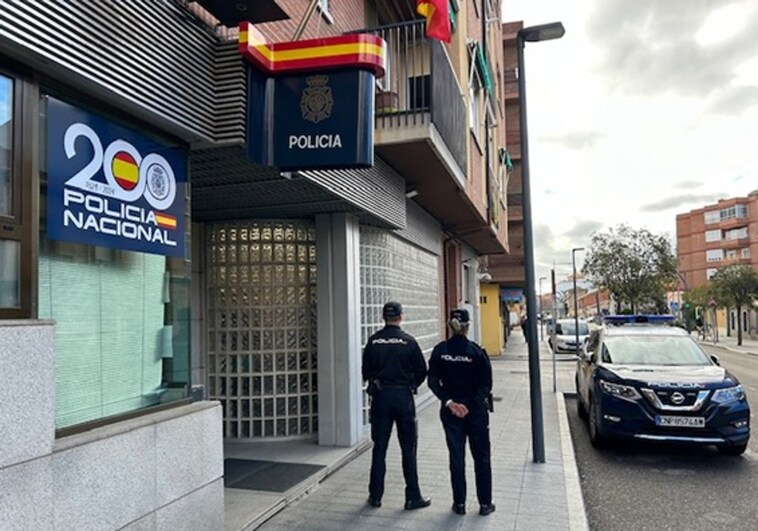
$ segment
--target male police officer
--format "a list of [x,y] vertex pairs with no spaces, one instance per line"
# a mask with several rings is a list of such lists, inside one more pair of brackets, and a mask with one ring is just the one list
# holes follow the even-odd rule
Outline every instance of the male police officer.
[[480,515],[488,515],[496,509],[492,501],[492,481],[489,432],[489,412],[491,408],[492,368],[487,354],[475,343],[468,340],[467,335],[471,321],[467,309],[456,309],[450,313],[449,325],[453,334],[448,340],[440,342],[434,349],[429,364],[429,386],[442,403],[440,414],[449,452],[449,462],[453,495],[453,511],[461,515],[466,513],[465,447],[468,438],[474,460],[477,496],[480,506]]
[[374,507],[380,507],[383,493],[386,468],[385,460],[393,424],[397,425],[397,434],[401,449],[403,474],[405,479],[405,510],[411,510],[426,507],[431,504],[431,499],[422,497],[418,483],[416,458],[417,440],[415,405],[413,395],[426,376],[427,368],[425,359],[415,339],[400,328],[402,317],[402,305],[397,302],[387,302],[382,309],[385,327],[370,337],[364,349],[362,371],[363,379],[369,381],[368,391],[371,396],[370,418],[372,439],[374,443],[370,476],[368,503]]

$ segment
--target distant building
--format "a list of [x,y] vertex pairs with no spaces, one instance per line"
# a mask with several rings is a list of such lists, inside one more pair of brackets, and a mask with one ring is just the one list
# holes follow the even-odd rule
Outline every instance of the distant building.
[[[758,191],[753,191],[748,196],[720,200],[716,203],[676,216],[677,234],[677,254],[681,284],[680,288],[685,291],[707,284],[720,268],[735,264],[743,264],[758,268]],[[750,314],[755,312],[743,311],[743,315],[738,317],[735,312],[731,310],[728,323],[719,323],[720,326],[726,326],[729,333],[736,328],[738,319],[744,331],[750,334],[756,330],[755,317]]]

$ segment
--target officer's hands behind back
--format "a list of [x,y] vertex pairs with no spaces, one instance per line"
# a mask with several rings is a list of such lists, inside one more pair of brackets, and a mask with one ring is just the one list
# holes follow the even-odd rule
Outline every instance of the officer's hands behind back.
[[469,411],[467,407],[463,404],[452,402],[448,407],[455,417],[463,419],[467,415]]

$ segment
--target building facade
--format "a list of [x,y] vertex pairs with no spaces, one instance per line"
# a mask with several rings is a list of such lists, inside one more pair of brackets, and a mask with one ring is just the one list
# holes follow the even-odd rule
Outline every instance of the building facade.
[[[685,213],[677,215],[677,254],[681,284],[680,289],[686,291],[706,284],[720,268],[735,264],[749,265],[754,268],[758,267],[758,193],[754,192],[745,197],[732,198]],[[737,326],[742,326],[744,332],[749,335],[755,335],[758,331],[755,312],[744,308],[741,316],[736,315],[736,311],[730,310],[720,317],[717,325],[714,316],[710,316],[715,326],[725,328],[727,333],[736,332]]]
[[501,96],[502,56],[498,1],[451,2],[454,27],[450,44],[428,39],[412,5],[404,1],[322,0],[309,18],[307,1],[291,0],[256,2],[251,22],[272,42],[365,32],[381,36],[387,43],[387,75],[377,80],[372,168],[287,171],[254,163],[247,157],[248,69],[238,50],[236,20],[212,1],[30,3],[18,0],[0,5],[0,389],[0,426],[6,438],[0,457],[0,511],[11,528],[59,529],[174,528],[218,529],[223,527],[223,446],[226,441],[299,440],[312,444],[354,446],[366,435],[367,402],[360,376],[361,346],[380,325],[382,303],[394,298],[405,304],[405,328],[417,337],[426,356],[444,336],[447,310],[467,304],[479,317],[479,256],[506,252],[507,235],[502,158],[495,156],[504,142],[506,119]]
[[507,253],[488,255],[483,261],[485,270],[489,275],[487,282],[499,286],[500,292],[497,303],[499,307],[499,320],[490,320],[483,341],[489,345],[491,350],[499,352],[505,348],[510,328],[510,313],[520,314],[525,300],[525,291],[524,230],[523,225],[520,134],[520,103],[516,41],[518,31],[523,28],[523,21],[506,23],[501,26],[502,37],[498,45],[502,53],[503,63],[500,98],[503,103],[505,118],[505,141],[498,151],[498,156],[501,161],[501,181],[506,205],[508,233],[507,239],[508,249]]

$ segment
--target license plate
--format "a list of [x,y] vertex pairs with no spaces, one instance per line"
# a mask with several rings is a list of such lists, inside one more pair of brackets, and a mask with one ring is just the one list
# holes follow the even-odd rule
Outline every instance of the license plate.
[[705,418],[703,417],[670,416],[656,416],[656,426],[675,427],[680,427],[701,428],[705,427]]

